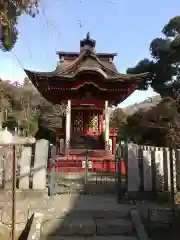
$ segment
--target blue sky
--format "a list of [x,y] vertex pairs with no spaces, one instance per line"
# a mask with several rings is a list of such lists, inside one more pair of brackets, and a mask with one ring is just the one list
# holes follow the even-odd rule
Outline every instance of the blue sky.
[[[168,1],[160,0],[153,0],[149,1],[139,0],[49,0],[41,0],[40,13],[37,17],[33,19],[28,16],[21,16],[18,27],[20,32],[18,42],[12,52],[8,53],[4,53],[0,51],[0,76],[4,79],[9,79],[15,81],[22,81],[25,75],[22,68],[44,71],[52,71],[56,66],[58,59],[55,53],[57,51],[79,51],[79,41],[86,36],[87,31],[90,31],[91,35],[97,42],[97,52],[118,52],[115,62],[119,71],[124,73],[128,67],[133,66],[140,60],[149,56],[149,45],[152,39],[161,35],[161,29],[167,23],[170,18],[180,14],[180,0],[174,0]],[[121,104],[122,107],[138,102],[142,101],[149,96],[156,95],[150,88],[148,91],[137,91]]]

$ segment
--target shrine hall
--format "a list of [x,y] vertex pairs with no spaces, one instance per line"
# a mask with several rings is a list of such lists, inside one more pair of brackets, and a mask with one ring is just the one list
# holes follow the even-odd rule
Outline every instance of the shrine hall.
[[96,52],[96,41],[90,38],[89,32],[84,40],[80,40],[80,47],[78,52],[64,52],[60,51],[55,53],[60,57],[55,70],[51,72],[38,72],[29,70],[25,70],[26,74],[38,90],[46,99],[54,104],[59,104],[64,103],[66,106],[66,115],[60,128],[56,130],[56,136],[58,148],[58,158],[67,160],[78,159],[84,159],[85,155],[83,150],[88,150],[90,159],[114,159],[116,150],[116,129],[110,128],[109,123],[110,114],[109,110],[112,106],[116,106],[123,101],[134,91],[138,88],[142,81],[148,79],[148,73],[138,74],[122,74],[118,72],[113,59],[118,55],[115,53],[100,53]]

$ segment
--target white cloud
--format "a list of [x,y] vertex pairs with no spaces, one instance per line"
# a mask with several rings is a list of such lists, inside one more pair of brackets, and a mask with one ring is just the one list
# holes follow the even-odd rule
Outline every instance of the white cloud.
[[12,82],[17,82],[22,83],[24,79],[25,75],[24,77],[20,76],[22,77],[9,75],[0,74],[0,79],[4,80],[8,80]]
[[9,80],[14,82],[15,81],[22,82],[24,78],[26,75],[24,71],[18,62],[13,55],[9,56],[9,55],[5,57],[4,56],[2,61],[1,59],[0,72],[0,78],[3,80]]

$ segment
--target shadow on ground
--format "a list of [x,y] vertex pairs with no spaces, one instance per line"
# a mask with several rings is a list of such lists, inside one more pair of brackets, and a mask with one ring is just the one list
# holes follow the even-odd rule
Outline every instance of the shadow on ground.
[[[55,240],[57,236],[77,236],[77,239],[84,239],[83,236],[106,235],[108,234],[113,235],[123,234],[128,235],[135,235],[134,231],[131,231],[129,222],[130,218],[129,213],[130,209],[136,208],[140,211],[143,221],[145,221],[145,226],[151,239],[167,239],[176,239],[171,232],[172,229],[168,224],[160,230],[160,226],[149,227],[150,223],[147,221],[148,217],[148,208],[161,208],[168,207],[168,204],[164,205],[164,201],[157,201],[158,195],[154,196],[150,191],[149,196],[142,194],[131,194],[129,198],[122,201],[118,204],[117,201],[117,192],[118,188],[116,175],[114,176],[107,174],[95,174],[88,175],[88,180],[86,184],[85,174],[78,174],[56,173],[55,178],[57,183],[56,196],[52,198],[52,203],[49,204],[49,208],[47,214],[45,215],[41,229],[41,239]],[[111,231],[108,224],[112,219],[115,223],[115,220],[121,221],[120,219],[127,221],[127,226],[124,222],[123,231],[119,231],[120,227],[118,223],[116,227],[111,225]],[[151,198],[151,202],[146,200]]]
[[93,175],[88,176],[88,183],[85,185],[85,177],[83,176],[77,178],[77,175],[72,177],[72,175],[67,180],[67,175],[57,174],[56,178],[58,185],[57,191],[58,195],[54,198],[53,209],[49,209],[49,213],[44,218],[41,230],[41,235],[42,239],[52,239],[56,236],[77,236],[79,238],[84,236],[105,235],[108,233],[114,235],[120,234],[117,228],[108,229],[108,222],[111,220],[115,221],[117,217],[123,219],[126,224],[122,233],[129,234],[129,231],[133,236],[132,223],[129,224],[128,217],[129,206],[118,207],[117,200],[117,187],[115,177],[109,176],[98,176],[98,179]]

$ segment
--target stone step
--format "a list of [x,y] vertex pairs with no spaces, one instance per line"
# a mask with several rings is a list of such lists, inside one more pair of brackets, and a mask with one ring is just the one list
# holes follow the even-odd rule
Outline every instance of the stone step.
[[94,219],[87,217],[66,217],[64,218],[56,218],[49,220],[44,221],[41,226],[41,236],[45,236],[43,237],[50,236],[84,236],[92,236],[96,235],[100,236],[111,235],[120,235],[133,236],[134,232],[133,225],[131,221],[124,219],[107,219],[109,218],[103,219]]
[[64,236],[54,236],[42,238],[39,240],[139,240],[136,237],[132,236],[116,236],[110,235],[108,236],[99,236],[85,237],[75,236],[77,237],[72,236],[74,237]]
[[100,209],[96,209],[95,205],[93,210],[92,208],[89,209],[78,209],[78,205],[76,210],[73,209],[72,213],[71,211],[67,211],[67,213],[65,208],[64,212],[58,211],[58,209],[53,209],[53,211],[48,211],[44,217],[44,221],[50,220],[56,218],[64,218],[68,219],[75,218],[81,218],[92,219],[95,221],[99,219],[126,219],[126,220],[130,219],[130,216],[129,209],[123,208],[125,209],[106,209],[102,210],[100,207]]
[[[125,216],[123,215],[125,214],[129,214],[130,209],[131,210],[132,206],[127,204],[118,204],[116,198],[113,196],[99,196],[99,195],[94,197],[88,195],[78,196],[80,195],[75,195],[71,194],[73,195],[59,195],[54,198],[50,201],[49,202],[48,208],[53,208],[54,212],[59,212],[59,214],[62,212],[66,212],[67,215],[70,211],[72,213],[77,211],[80,212],[85,211],[83,212],[100,211],[106,211],[104,212],[111,211],[117,211],[119,215],[120,214],[122,213],[121,217]],[[40,207],[42,206],[37,206]]]
[[76,209],[78,210],[73,210],[73,212],[70,212],[67,214],[69,218],[70,216],[74,217],[78,217],[91,218],[95,220],[100,219],[128,219],[130,218],[129,211],[126,210],[128,209],[119,210],[121,209],[113,210],[103,210],[99,209],[85,210],[80,210]]
[[134,234],[134,231],[132,222],[128,220],[124,219],[99,219],[97,220],[96,221],[96,234],[100,236],[103,235],[116,235],[120,234],[125,235],[130,235],[130,236]]

